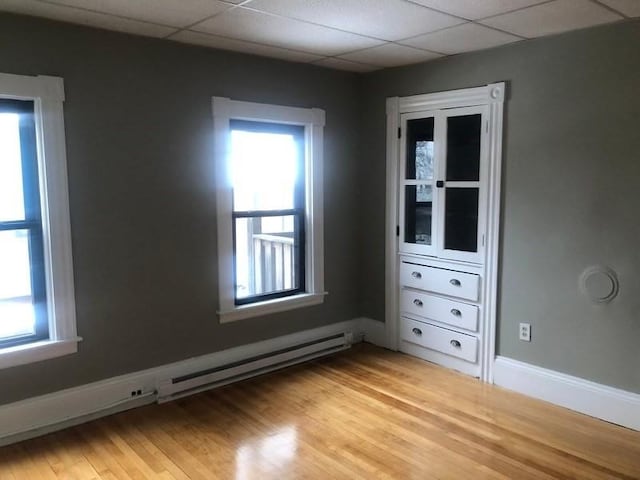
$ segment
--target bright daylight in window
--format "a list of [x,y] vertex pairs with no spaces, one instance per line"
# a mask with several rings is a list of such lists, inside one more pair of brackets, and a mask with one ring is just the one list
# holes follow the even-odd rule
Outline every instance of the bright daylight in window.
[[323,231],[322,208],[322,149],[324,114],[322,110],[260,104],[213,97],[217,194],[220,320],[224,322],[317,304],[323,302]]
[[304,290],[304,233],[304,131],[303,127],[240,121],[232,121],[230,156],[233,190],[235,282],[236,287],[235,304],[244,304],[287,295]]
[[47,359],[76,352],[79,339],[76,335],[75,310],[67,181],[63,107],[64,96],[63,79],[54,77],[0,74],[0,369]]
[[44,293],[44,266],[42,260],[42,239],[37,174],[33,101],[0,100],[0,346],[23,343],[46,337],[48,333]]

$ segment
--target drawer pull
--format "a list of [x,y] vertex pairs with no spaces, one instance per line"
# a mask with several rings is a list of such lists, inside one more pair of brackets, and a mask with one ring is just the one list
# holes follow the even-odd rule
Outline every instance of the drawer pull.
[[450,343],[453,347],[458,348],[462,347],[461,346],[461,343],[459,341],[454,339],[455,340],[451,340]]
[[414,299],[413,301],[414,305],[419,306],[417,307],[421,307],[423,306],[423,302],[422,301],[418,299]]
[[453,308],[455,309],[451,309],[451,314],[457,317],[461,317],[462,315],[461,311],[457,309]]
[[413,328],[412,331],[415,335],[420,336],[422,335],[422,330],[418,328]]
[[413,276],[411,277],[417,278],[415,279],[420,279],[422,278],[422,274],[419,272],[414,271],[414,273],[413,271],[411,275]]
[[449,283],[454,286],[461,286],[461,282],[457,279],[451,279]]

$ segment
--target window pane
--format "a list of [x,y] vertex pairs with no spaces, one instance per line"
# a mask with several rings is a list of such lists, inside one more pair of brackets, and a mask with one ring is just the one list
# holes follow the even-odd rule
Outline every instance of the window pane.
[[232,176],[234,211],[271,210],[281,210],[294,208],[295,189],[297,176],[304,173],[298,171],[298,146],[294,134],[232,130],[231,135],[231,152],[230,156]]
[[413,185],[405,187],[405,242],[426,245],[431,245],[432,241],[431,237],[432,225],[432,210],[433,194],[431,185]]
[[407,120],[407,137],[406,160],[406,179],[430,180],[433,178],[434,142],[433,143],[434,127],[434,121],[433,117]]
[[29,250],[29,238],[27,230],[11,230],[7,231],[0,231],[0,339],[10,337],[26,335],[31,335],[35,333],[35,312],[32,295]]
[[240,299],[300,288],[300,247],[296,232],[296,216],[283,216],[240,218],[235,219],[235,264],[236,298]]
[[472,252],[477,252],[478,208],[479,188],[446,188],[445,211],[445,249]]
[[19,124],[19,113],[0,113],[0,221],[23,220],[25,216],[23,193],[23,184]]
[[446,179],[450,181],[479,181],[481,136],[481,114],[473,114],[475,115],[454,116],[447,118],[447,138]]

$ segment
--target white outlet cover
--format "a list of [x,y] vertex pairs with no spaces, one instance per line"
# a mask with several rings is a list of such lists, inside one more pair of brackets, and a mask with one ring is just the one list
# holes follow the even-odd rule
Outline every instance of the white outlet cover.
[[520,323],[519,328],[519,339],[525,341],[530,342],[531,340],[531,324],[525,323]]

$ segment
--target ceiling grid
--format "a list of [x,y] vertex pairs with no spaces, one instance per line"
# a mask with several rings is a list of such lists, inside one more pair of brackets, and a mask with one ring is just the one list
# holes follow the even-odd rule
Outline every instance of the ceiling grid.
[[329,68],[361,72],[422,62],[449,55],[490,48],[538,37],[620,21],[640,16],[640,1],[635,0],[286,0],[0,0],[0,11],[44,17],[62,21],[208,47],[319,65]]

